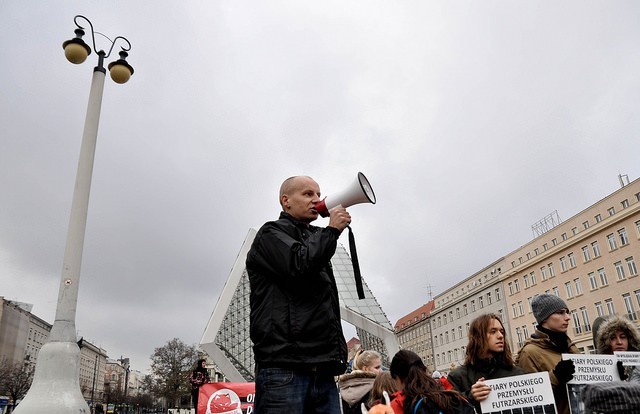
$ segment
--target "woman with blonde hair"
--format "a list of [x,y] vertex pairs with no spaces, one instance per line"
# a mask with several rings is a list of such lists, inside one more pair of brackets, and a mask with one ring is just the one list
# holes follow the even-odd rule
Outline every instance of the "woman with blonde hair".
[[368,350],[354,356],[353,369],[350,373],[344,374],[339,377],[338,383],[342,404],[343,414],[349,414],[353,413],[360,414],[361,410],[361,403],[368,403],[370,394],[374,381],[381,370],[381,357],[379,352]]

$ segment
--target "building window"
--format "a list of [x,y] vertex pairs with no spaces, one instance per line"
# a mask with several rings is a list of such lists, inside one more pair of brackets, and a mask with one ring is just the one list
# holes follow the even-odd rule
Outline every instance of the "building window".
[[613,216],[615,213],[615,209],[616,208],[612,207],[607,210],[609,215],[609,216]]
[[607,238],[609,246],[609,250],[612,251],[617,249],[617,243],[614,234],[610,234],[606,236],[608,237]]
[[626,199],[621,202],[621,204],[623,209],[624,209],[629,207],[629,203],[628,199]]
[[515,291],[517,294],[520,290],[519,285],[519,280],[517,279],[514,280],[514,285]]
[[566,258],[567,257],[564,256],[560,257],[561,272],[565,272],[568,270],[567,265]]
[[476,307],[475,300],[472,300],[471,303],[471,312],[475,312],[476,311]]
[[463,304],[463,313],[465,316],[468,315],[468,309],[467,304]]
[[571,282],[566,282],[565,285],[566,290],[567,298],[572,298],[573,296],[573,290],[571,284]]
[[555,246],[557,245],[557,239],[555,238],[553,239],[552,240],[552,245]]
[[638,273],[636,265],[633,257],[629,257],[624,260],[626,260],[630,275],[630,276],[634,276],[638,275]]
[[484,300],[483,296],[479,296],[478,299],[479,307],[481,310],[484,306]]
[[579,316],[577,311],[576,310],[572,310],[571,313],[573,319],[574,325],[574,330],[576,334],[581,334],[582,332],[582,325],[581,327]]
[[518,347],[521,348],[523,344],[523,336],[520,327],[516,327],[516,334],[518,343]]
[[615,315],[615,310],[614,305],[612,299],[611,300],[610,298],[605,300],[605,306],[606,304],[608,314],[612,316],[613,315]]
[[629,293],[627,293],[622,295],[626,310],[628,318],[633,321],[637,320],[637,316],[634,308],[632,300]]
[[492,297],[491,292],[488,292],[486,296],[487,296],[487,301],[488,305],[491,305],[492,303]]
[[637,230],[639,237],[640,235],[640,221],[636,221],[635,223],[636,227],[636,232]]
[[463,333],[462,326],[459,326],[458,329],[458,333],[459,339],[462,339],[463,337]]
[[523,303],[522,301],[518,301],[518,305],[519,315],[522,316],[524,315],[524,310]]
[[567,255],[569,259],[570,268],[575,268],[576,266],[576,262],[575,257],[573,253],[570,253]]
[[583,225],[583,227],[585,230],[589,228],[589,223],[590,222],[586,221],[582,223]]
[[605,269],[603,268],[601,268],[597,270],[600,278],[601,286],[607,286],[608,284],[608,282]]
[[565,241],[569,238],[568,237],[566,233],[562,233],[561,237],[563,241]]
[[539,249],[537,248],[534,249],[534,254],[537,256],[539,253]]
[[597,280],[596,277],[595,272],[590,272],[588,275],[590,286],[590,290],[594,290],[598,288]]
[[591,260],[590,251],[588,246],[584,246],[581,248],[583,255],[583,260],[585,263]]
[[447,316],[446,312],[444,312],[442,317],[443,319],[443,325],[446,325],[447,323]]
[[548,250],[548,243],[544,243],[543,246],[543,250],[546,251]]
[[599,318],[604,316],[603,305],[602,307],[602,302],[596,302],[595,304],[596,312]]
[[576,295],[580,295],[584,292],[582,292],[582,288],[580,278],[576,278],[575,280],[574,278],[574,285],[576,293]]
[[597,223],[599,223],[602,219],[601,214],[597,214],[595,217],[596,224]]
[[554,287],[553,288],[553,294],[559,297],[560,297],[558,287],[556,286]]
[[442,324],[441,321],[441,317],[439,315],[438,320],[438,326],[439,328]]
[[595,258],[600,257],[600,251],[599,246],[597,241],[596,241],[592,243],[591,244],[593,252]]
[[514,291],[513,293],[513,284],[514,283],[510,282],[508,284],[509,295],[513,295]]
[[524,285],[525,289],[529,288],[529,277],[528,275],[524,275],[523,278]]
[[530,298],[527,298],[528,302],[528,306],[529,312],[532,312],[531,301],[532,301],[532,297],[528,297]]
[[577,227],[574,227],[570,230],[572,230],[572,235],[576,235],[577,233]]
[[588,313],[586,307],[581,307],[580,310],[584,325],[584,331],[587,332],[591,332],[591,327],[589,318]]
[[540,268],[541,276],[542,281],[548,280],[547,279],[547,275],[546,268],[547,267],[543,266]]
[[458,307],[456,307],[456,318],[459,319],[460,319],[461,315],[460,308]]
[[625,228],[618,230],[618,232],[620,239],[621,246],[624,246],[628,244],[629,242],[628,236]]
[[634,290],[634,294],[636,298],[636,300],[639,306],[640,306],[640,290],[636,290],[635,292]]
[[514,302],[512,305],[512,310],[513,318],[517,318],[518,317],[517,308],[516,304]]
[[619,262],[615,262],[614,264],[616,271],[618,280],[623,280],[625,279],[625,275],[624,268],[622,264],[622,262],[618,261]]

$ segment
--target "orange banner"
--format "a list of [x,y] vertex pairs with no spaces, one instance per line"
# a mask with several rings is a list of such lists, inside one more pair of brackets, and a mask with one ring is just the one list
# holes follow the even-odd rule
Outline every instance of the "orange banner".
[[251,414],[253,411],[253,403],[255,399],[255,383],[251,382],[243,383],[239,383],[217,382],[218,383],[207,383],[200,387],[197,410],[196,414]]

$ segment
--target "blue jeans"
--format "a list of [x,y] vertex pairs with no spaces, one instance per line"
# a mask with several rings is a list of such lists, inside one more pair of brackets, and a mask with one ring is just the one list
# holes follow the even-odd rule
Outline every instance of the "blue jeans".
[[330,375],[296,371],[289,369],[270,367],[259,369],[256,378],[255,387],[256,391],[254,409],[254,414],[281,414],[285,413],[298,414],[340,414],[340,398],[334,376]]

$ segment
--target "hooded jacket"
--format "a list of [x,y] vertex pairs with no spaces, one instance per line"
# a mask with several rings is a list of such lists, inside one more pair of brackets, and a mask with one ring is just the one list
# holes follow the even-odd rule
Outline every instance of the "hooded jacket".
[[[596,342],[597,352],[601,354],[613,354],[613,350],[611,346],[611,339],[617,331],[621,331],[625,333],[628,341],[628,351],[640,351],[640,332],[633,322],[617,316],[613,316],[606,319],[600,326],[596,335]],[[635,366],[625,367],[625,372],[628,377],[628,381],[636,383],[640,383],[640,369]]]
[[341,375],[339,378],[338,385],[342,401],[343,409],[344,414],[352,413],[361,414],[361,402],[367,406],[371,390],[376,377],[376,373],[367,371],[355,370],[350,373]]
[[[553,372],[557,364],[562,358],[562,352],[578,354],[580,352],[567,336],[567,344],[557,344],[553,343],[548,335],[540,330],[536,330],[529,339],[526,340],[519,352],[515,363],[526,372],[524,373],[548,372],[549,374],[558,414],[569,414],[568,398],[565,385],[560,383]],[[563,352],[562,349],[569,349]]]
[[325,374],[338,375],[345,372],[347,357],[347,348],[341,324],[338,292],[330,261],[335,252],[340,231],[330,227],[323,228],[307,225],[296,220],[289,214],[282,212],[278,220],[265,223],[257,233],[247,257],[246,266],[250,284],[250,337],[252,341],[255,360],[258,367],[278,367],[302,370],[308,369]]

